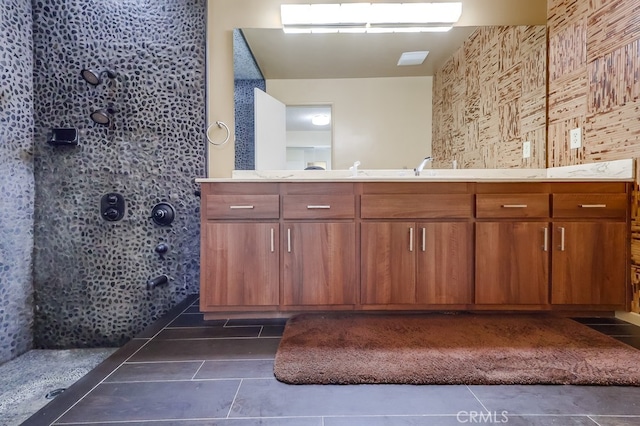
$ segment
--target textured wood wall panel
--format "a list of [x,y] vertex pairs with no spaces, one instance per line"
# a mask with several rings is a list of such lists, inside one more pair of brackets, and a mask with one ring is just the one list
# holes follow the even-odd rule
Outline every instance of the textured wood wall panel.
[[631,43],[640,38],[640,2],[627,0],[609,0],[605,1],[592,1],[589,11],[590,11],[587,23],[588,28],[587,49],[587,60],[590,62],[626,45]]
[[[548,0],[549,67],[549,94],[547,162],[549,166],[560,166],[640,157],[640,0]],[[636,176],[633,195],[631,255],[631,278],[633,298],[632,307],[635,312],[640,312],[640,193],[638,184],[640,176]],[[570,149],[568,131],[577,126],[583,127],[583,146],[579,149]]]
[[[514,26],[510,27],[486,27],[478,29],[437,73],[434,78],[433,145],[434,167],[450,167],[454,159],[461,168],[545,167],[546,157],[546,28],[542,26],[533,27]],[[533,158],[522,160],[522,145],[523,141],[531,141]]]

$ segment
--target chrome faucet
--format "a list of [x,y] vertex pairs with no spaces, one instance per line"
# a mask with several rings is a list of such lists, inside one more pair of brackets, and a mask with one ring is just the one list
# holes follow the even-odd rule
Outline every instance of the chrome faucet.
[[427,157],[425,157],[422,161],[418,166],[418,167],[414,169],[415,175],[416,176],[420,176],[420,174],[428,162],[434,161],[433,160],[433,158],[429,156]]

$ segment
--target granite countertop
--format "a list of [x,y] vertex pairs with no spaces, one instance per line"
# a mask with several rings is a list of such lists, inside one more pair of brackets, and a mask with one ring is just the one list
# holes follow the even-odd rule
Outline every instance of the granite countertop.
[[197,183],[216,182],[307,182],[311,181],[348,182],[395,181],[408,182],[526,182],[535,181],[539,182],[574,181],[634,181],[634,159],[625,159],[604,162],[544,169],[433,169],[425,168],[420,176],[415,176],[413,170],[369,170],[365,169],[357,171],[357,176],[350,170],[267,170],[263,171],[249,170],[234,170],[231,178],[195,178]]

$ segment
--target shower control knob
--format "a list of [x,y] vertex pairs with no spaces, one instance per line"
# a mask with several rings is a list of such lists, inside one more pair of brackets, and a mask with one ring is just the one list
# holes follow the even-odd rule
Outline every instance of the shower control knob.
[[113,208],[108,208],[108,209],[104,211],[103,215],[104,215],[106,219],[113,221],[117,220],[118,219],[120,214],[119,213],[117,209]]
[[164,226],[168,226],[172,223],[175,218],[175,211],[174,207],[170,204],[166,202],[162,202],[155,205],[152,209],[151,218],[157,225]]
[[169,248],[168,244],[164,243],[159,243],[155,248],[155,250],[158,254],[163,255],[167,253],[169,249]]

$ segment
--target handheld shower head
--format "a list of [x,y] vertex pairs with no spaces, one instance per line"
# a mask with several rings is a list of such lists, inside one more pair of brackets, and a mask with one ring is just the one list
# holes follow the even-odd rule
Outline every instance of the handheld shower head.
[[82,78],[88,83],[94,86],[99,85],[102,81],[103,76],[113,79],[117,77],[117,74],[113,71],[109,69],[106,69],[99,73],[93,70],[89,69],[82,69],[81,74]]

